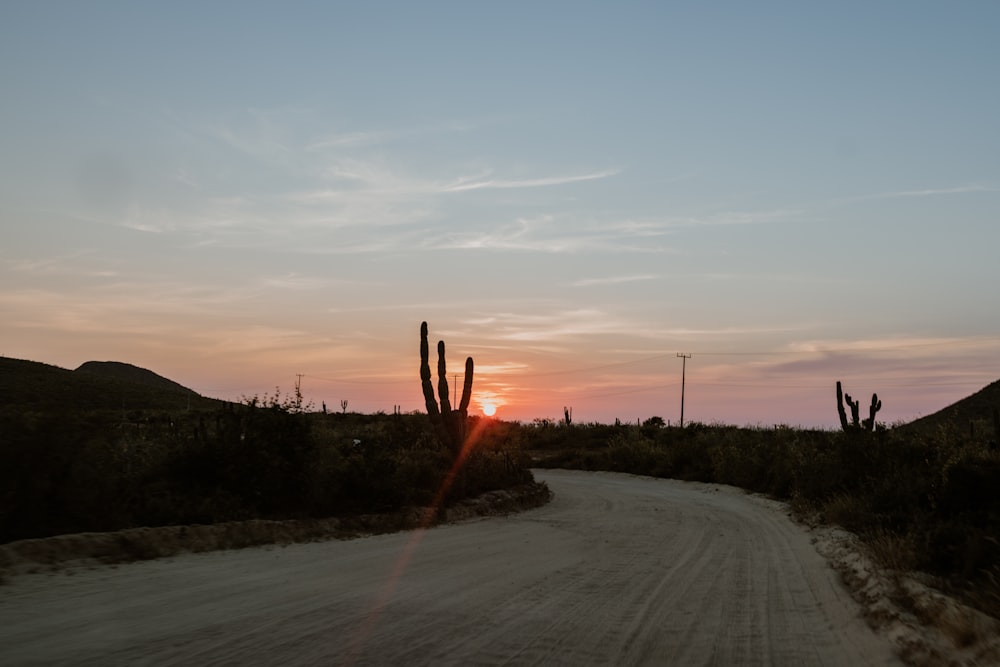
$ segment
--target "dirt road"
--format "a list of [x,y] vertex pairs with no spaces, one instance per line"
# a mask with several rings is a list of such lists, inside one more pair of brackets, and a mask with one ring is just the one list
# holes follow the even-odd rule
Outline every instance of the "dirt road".
[[604,473],[538,471],[535,476],[549,483],[556,497],[548,506],[513,516],[478,520],[421,531],[331,542],[202,554],[59,574],[18,576],[0,588],[0,663],[5,665],[58,664],[244,665],[249,664],[314,665],[865,665],[897,664],[888,641],[873,634],[860,618],[859,611],[803,531],[772,505],[729,488]]

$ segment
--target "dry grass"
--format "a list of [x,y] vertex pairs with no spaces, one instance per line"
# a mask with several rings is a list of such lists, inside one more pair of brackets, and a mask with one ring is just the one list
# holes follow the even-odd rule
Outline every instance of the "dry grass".
[[911,536],[901,536],[880,528],[868,532],[863,538],[874,560],[882,567],[888,570],[904,572],[913,570],[917,565],[916,556],[917,546]]

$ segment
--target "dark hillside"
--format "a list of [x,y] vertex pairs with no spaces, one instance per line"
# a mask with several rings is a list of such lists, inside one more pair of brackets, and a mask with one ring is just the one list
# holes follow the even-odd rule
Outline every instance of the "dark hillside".
[[70,410],[182,410],[188,408],[211,408],[219,405],[218,401],[202,397],[194,392],[149,371],[125,364],[98,365],[99,372],[73,371],[38,362],[0,357],[0,408],[34,411]]
[[1000,438],[1000,434],[994,433],[994,410],[1000,410],[1000,379],[988,385],[979,391],[963,399],[932,414],[913,421],[899,428],[906,430],[911,429],[924,431],[932,429],[958,430],[963,433],[969,433],[970,428],[974,429],[976,435]]
[[162,390],[182,393],[192,396],[197,396],[196,392],[151,371],[126,363],[110,361],[101,362],[89,360],[76,369],[73,373],[88,373],[118,380],[134,384],[144,385]]

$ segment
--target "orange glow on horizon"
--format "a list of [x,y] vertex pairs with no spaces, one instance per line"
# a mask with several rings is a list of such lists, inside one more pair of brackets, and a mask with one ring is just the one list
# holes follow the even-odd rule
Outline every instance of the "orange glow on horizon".
[[493,388],[477,391],[476,401],[482,414],[488,417],[493,417],[499,409],[508,403],[502,396],[503,391],[498,391]]

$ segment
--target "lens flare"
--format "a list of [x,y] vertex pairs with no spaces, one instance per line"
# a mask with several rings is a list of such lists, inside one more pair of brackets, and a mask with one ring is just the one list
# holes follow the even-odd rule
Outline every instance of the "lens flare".
[[481,419],[466,436],[466,440],[432,501],[431,506],[424,509],[421,525],[413,530],[399,557],[395,562],[371,608],[362,620],[360,625],[353,637],[341,664],[348,666],[353,665],[358,659],[380,619],[382,612],[392,599],[399,581],[420,544],[426,531],[434,524],[447,495],[468,458],[481,438],[488,422]]

